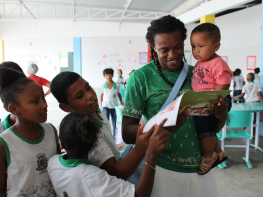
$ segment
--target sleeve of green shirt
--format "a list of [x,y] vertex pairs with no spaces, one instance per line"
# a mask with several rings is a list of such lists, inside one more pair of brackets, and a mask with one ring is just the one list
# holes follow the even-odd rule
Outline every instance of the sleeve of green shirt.
[[125,101],[124,108],[122,112],[122,114],[128,116],[140,119],[142,116],[142,114],[146,105],[145,79],[144,74],[139,71],[134,71],[131,76],[130,76],[127,84]]

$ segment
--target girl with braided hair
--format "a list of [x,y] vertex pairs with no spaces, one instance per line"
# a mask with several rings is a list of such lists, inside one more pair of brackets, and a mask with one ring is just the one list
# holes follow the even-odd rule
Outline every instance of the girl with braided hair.
[[[151,55],[152,61],[141,68],[133,72],[129,79],[126,91],[126,95],[123,113],[123,118],[122,122],[123,126],[123,138],[126,144],[134,144],[140,119],[143,115],[146,123],[151,118],[157,113],[164,103],[177,80],[184,64],[183,60],[184,54],[184,41],[186,38],[186,29],[183,23],[174,17],[169,15],[153,21],[147,31],[146,38],[151,48]],[[197,174],[199,163],[202,155],[200,142],[198,138],[194,117],[188,117],[187,112],[180,114],[177,119],[176,126],[170,127],[163,127],[169,131],[170,141],[169,146],[160,153],[157,158],[155,179],[152,193],[152,197],[211,197],[215,197],[219,196],[213,169],[205,175],[201,176]],[[212,105],[214,111],[208,113],[215,115],[217,119],[216,131],[219,132],[224,125],[227,117],[228,107],[228,99],[219,98],[220,105]],[[177,97],[189,90],[192,90],[191,85],[191,81],[193,66],[189,66],[187,76],[183,84],[178,93]]]

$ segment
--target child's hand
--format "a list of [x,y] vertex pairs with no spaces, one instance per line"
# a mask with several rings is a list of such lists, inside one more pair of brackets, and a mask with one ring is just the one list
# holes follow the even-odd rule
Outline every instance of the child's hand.
[[145,133],[143,133],[143,129],[145,125],[145,123],[143,122],[138,129],[137,134],[135,147],[133,147],[139,151],[139,152],[143,152],[145,154],[146,151],[149,143],[149,140],[155,128],[155,126],[152,126],[150,130],[149,130]]
[[155,156],[156,156],[161,152],[168,146],[170,142],[169,140],[170,136],[168,135],[169,131],[168,130],[164,130],[163,127],[164,123],[168,120],[166,119],[165,119],[157,126],[156,124],[154,125],[155,127],[154,131],[151,137],[150,136],[149,146],[148,144],[147,154],[151,154]]

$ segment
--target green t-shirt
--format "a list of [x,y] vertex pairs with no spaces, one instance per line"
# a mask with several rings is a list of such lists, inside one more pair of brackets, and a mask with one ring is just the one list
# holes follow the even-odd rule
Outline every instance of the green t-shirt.
[[[140,119],[143,115],[146,122],[158,112],[166,100],[172,89],[172,87],[165,82],[160,76],[156,68],[154,60],[141,68],[133,72],[129,79],[126,91],[126,95],[124,107],[122,114],[128,116]],[[169,133],[170,139],[170,143],[166,149],[157,156],[157,165],[166,169],[179,172],[191,173],[197,171],[201,155],[201,145],[197,135],[197,131],[194,118],[190,116],[186,123],[175,133],[171,132]],[[189,70],[187,76],[187,80],[178,93],[177,97],[189,90],[192,90],[191,85],[191,80],[193,67],[189,65]],[[175,83],[181,71],[177,72],[170,72],[162,70],[163,75],[172,83]]]

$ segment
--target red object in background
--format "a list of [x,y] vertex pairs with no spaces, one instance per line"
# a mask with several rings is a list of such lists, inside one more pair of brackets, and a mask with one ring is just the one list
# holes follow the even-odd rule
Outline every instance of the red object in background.
[[263,118],[263,114],[262,113],[261,118]]
[[151,57],[150,59],[151,52],[150,49],[151,51],[150,46],[150,44],[148,42],[148,62],[152,61]]

